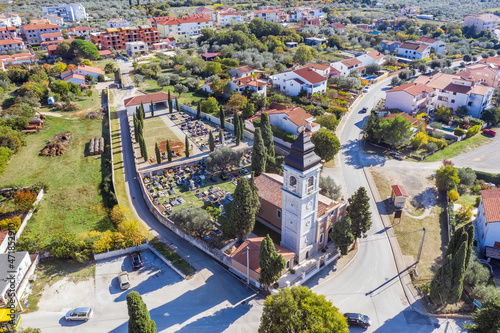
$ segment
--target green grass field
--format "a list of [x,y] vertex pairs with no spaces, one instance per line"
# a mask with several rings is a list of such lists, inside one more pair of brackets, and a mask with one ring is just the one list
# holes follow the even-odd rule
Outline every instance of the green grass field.
[[[97,228],[106,230],[110,225],[102,200],[99,189],[99,185],[101,181],[101,156],[86,156],[86,146],[92,137],[102,137],[102,120],[98,119],[90,120],[71,120],[53,117],[48,117],[42,130],[38,134],[27,135],[27,145],[17,154],[13,156],[7,168],[0,176],[0,185],[14,184],[29,185],[39,182],[47,184],[49,188],[38,208],[38,212],[34,215],[27,227],[27,231],[49,235],[55,234],[65,231],[76,233],[87,231]],[[67,151],[64,155],[57,157],[43,157],[38,154],[47,141],[51,139],[54,134],[67,131],[72,133],[71,141]]]
[[487,144],[492,141],[490,137],[484,136],[481,132],[472,137],[453,144],[449,146],[427,158],[424,161],[428,162],[439,161],[453,157],[473,150],[483,145]]
[[159,117],[149,117],[144,120],[144,128],[143,132],[144,138],[148,152],[148,157],[152,157],[155,158],[155,144],[165,140],[178,141],[184,142],[183,138],[178,138],[172,130],[168,128],[164,121]]

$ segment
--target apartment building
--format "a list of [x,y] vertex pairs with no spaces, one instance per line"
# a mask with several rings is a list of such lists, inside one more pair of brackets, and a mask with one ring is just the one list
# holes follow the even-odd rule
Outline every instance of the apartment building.
[[[44,20],[47,22],[40,22],[38,23],[42,23],[57,24],[63,26],[64,24],[64,19],[61,17],[55,15],[47,14],[42,17],[42,20]],[[37,24],[32,21],[29,23],[33,24]]]
[[84,26],[75,26],[77,27],[72,27],[67,29],[68,36],[69,35],[73,37],[85,37],[87,40],[90,36],[91,31],[95,29],[97,30],[97,28],[92,28]]
[[109,28],[116,28],[125,27],[129,27],[130,25],[129,21],[126,20],[121,18],[114,18],[116,19],[112,19],[106,22],[106,27]]
[[180,36],[195,36],[201,34],[201,29],[214,29],[214,24],[213,20],[203,17],[199,15],[191,15],[180,18],[170,17],[166,20],[157,22],[157,26],[159,33],[161,37],[169,37],[169,35]]
[[137,41],[133,42],[129,42],[125,43],[126,50],[128,55],[132,57],[139,53],[140,54],[149,50],[149,48],[148,44],[143,41]]
[[25,38],[28,44],[34,44],[42,42],[42,34],[57,33],[61,33],[61,26],[52,24],[26,24],[21,27],[21,33]]
[[259,18],[265,20],[263,21],[268,21],[278,23],[287,21],[288,16],[283,10],[281,6],[260,6],[258,10],[253,12],[252,14],[253,18]]
[[494,32],[497,26],[500,19],[498,16],[491,14],[468,14],[464,19],[463,25],[470,27],[474,25],[477,33],[478,33],[482,30],[487,30],[491,32]]
[[63,18],[64,22],[71,22],[76,21],[87,20],[88,18],[85,8],[82,4],[76,3],[78,4],[63,4],[56,6],[46,7],[42,7],[43,14],[46,15],[48,14],[57,16]]
[[14,26],[15,27],[19,27],[22,23],[20,16],[16,14],[10,13],[3,13],[1,14],[0,15],[0,27],[10,27]]
[[19,37],[19,36],[18,32],[15,26],[12,26],[8,27],[0,28],[0,40],[16,38]]
[[0,52],[7,51],[11,51],[18,52],[24,49],[24,43],[22,39],[20,38],[14,38],[10,39],[0,40]]
[[108,28],[106,31],[98,33],[91,33],[90,38],[92,43],[105,50],[112,48],[118,50],[125,50],[127,42],[143,41],[150,47],[155,43],[161,42],[158,30],[148,25],[143,25],[136,27]]
[[238,12],[234,9],[230,7],[221,7],[216,10],[215,15],[215,22],[217,26],[228,26],[233,24],[234,23],[240,23],[244,21],[243,16],[242,14]]

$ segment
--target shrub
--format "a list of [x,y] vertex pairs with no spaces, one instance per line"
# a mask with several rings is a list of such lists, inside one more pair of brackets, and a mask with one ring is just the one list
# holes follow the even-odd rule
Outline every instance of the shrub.
[[429,126],[435,129],[441,129],[443,126],[443,124],[439,122],[431,122],[431,124]]
[[22,223],[20,218],[16,216],[10,219],[5,219],[1,221],[0,222],[0,229],[3,230],[9,230],[15,233],[16,233]]
[[451,190],[449,191],[448,192],[449,200],[453,202],[459,199],[459,193],[455,190]]
[[481,126],[479,125],[475,125],[468,129],[467,134],[466,132],[466,137],[468,138],[473,136],[477,134],[481,130]]
[[105,78],[104,75],[100,74],[97,79],[98,82],[105,82]]
[[444,140],[432,137],[429,137],[428,140],[429,143],[433,143],[436,144],[439,149],[443,148],[447,146],[447,144]]
[[432,142],[431,142],[426,145],[426,150],[431,153],[432,153],[438,150],[438,147],[436,143]]
[[31,209],[32,209],[37,197],[37,193],[28,189],[23,190],[19,191],[14,195],[14,202],[16,209],[17,210],[23,212],[27,212]]
[[454,129],[454,135],[459,136],[461,136],[467,133],[467,131],[459,127],[458,127]]

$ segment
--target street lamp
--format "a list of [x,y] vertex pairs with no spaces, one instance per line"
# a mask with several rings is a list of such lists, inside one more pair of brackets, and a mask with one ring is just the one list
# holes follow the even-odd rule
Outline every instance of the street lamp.
[[426,230],[424,226],[423,229],[423,235],[422,240],[420,246],[418,257],[416,263],[419,263],[421,256],[423,248],[424,241],[425,237]]

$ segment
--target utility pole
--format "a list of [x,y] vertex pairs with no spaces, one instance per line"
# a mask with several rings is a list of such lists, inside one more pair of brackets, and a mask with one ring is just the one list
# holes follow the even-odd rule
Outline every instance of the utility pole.
[[419,263],[421,256],[421,252],[422,254],[423,247],[425,236],[426,230],[424,226],[423,228],[423,235],[422,240],[420,246],[418,257],[416,263]]
[[247,251],[247,268],[246,266],[247,270],[247,283],[249,286],[249,248],[248,246],[246,247]]

